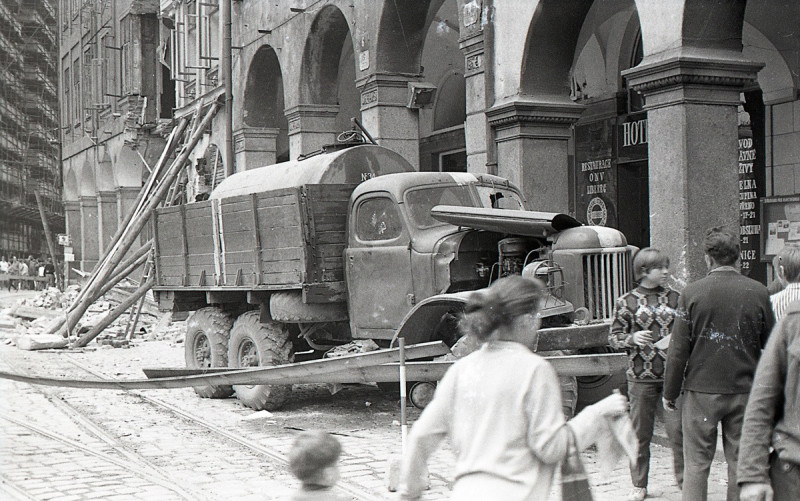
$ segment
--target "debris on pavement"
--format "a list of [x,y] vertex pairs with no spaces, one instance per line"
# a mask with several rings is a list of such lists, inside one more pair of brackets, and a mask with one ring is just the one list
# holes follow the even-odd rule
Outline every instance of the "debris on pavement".
[[381,349],[374,341],[367,339],[365,340],[356,340],[333,348],[327,351],[324,356],[326,358],[332,358],[361,353],[365,353]]
[[[10,307],[0,313],[0,339],[10,340],[21,349],[30,350],[68,347],[68,340],[60,335],[47,335],[55,324],[63,323],[67,311],[75,301],[82,288],[78,285],[70,285],[65,292],[53,287],[47,288],[31,296],[20,299]],[[149,340],[169,340],[174,343],[182,343],[185,330],[185,322],[173,322],[171,313],[160,313],[150,290],[143,301],[135,332],[128,334],[138,303],[108,325],[96,339],[97,345],[104,348],[120,348],[129,347],[133,339]],[[98,324],[117,306],[131,296],[139,285],[127,277],[91,305],[70,334],[73,338],[89,331]]]

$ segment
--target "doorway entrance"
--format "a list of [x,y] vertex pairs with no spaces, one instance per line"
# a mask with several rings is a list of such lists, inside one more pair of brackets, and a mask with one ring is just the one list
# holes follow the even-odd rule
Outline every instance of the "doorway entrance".
[[618,229],[624,233],[629,244],[642,248],[650,246],[649,207],[649,178],[647,160],[629,163],[619,164],[617,169],[618,179],[617,204]]

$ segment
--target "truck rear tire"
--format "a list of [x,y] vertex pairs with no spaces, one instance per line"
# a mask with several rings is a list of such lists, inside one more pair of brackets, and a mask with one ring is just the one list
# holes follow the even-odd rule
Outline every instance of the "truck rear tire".
[[298,291],[274,292],[270,297],[270,314],[275,321],[293,323],[332,322],[344,321],[348,320],[347,308],[345,303],[322,303],[308,304],[303,302],[302,293]]
[[[243,314],[233,323],[228,349],[228,358],[231,366],[236,368],[281,365],[293,362],[294,354],[288,330],[284,325],[275,322],[261,323],[259,311],[251,311]],[[256,410],[277,410],[285,403],[292,391],[292,385],[234,385],[233,388],[238,399],[246,406]]]
[[[228,367],[228,342],[233,322],[233,318],[219,308],[207,307],[194,312],[186,321],[185,352],[186,367],[199,369],[217,367]],[[204,385],[193,387],[195,392],[202,398],[225,398],[231,396],[234,390],[231,386]]]

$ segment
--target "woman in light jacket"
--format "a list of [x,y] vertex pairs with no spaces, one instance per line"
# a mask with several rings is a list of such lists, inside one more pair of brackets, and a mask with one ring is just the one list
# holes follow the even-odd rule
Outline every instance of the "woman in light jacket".
[[546,294],[545,287],[540,281],[511,276],[496,281],[489,288],[474,292],[467,304],[465,317],[461,321],[461,330],[483,344],[481,348],[456,362],[440,381],[433,399],[422,413],[409,434],[408,449],[403,461],[400,491],[402,499],[419,499],[426,483],[425,473],[427,460],[444,437],[449,437],[457,457],[452,500],[543,500],[549,497],[556,468],[568,456],[568,446],[573,437],[578,451],[595,442],[599,417],[623,415],[627,410],[627,399],[616,394],[588,407],[567,423],[562,412],[559,382],[555,371],[545,359],[534,353],[538,340],[539,312]]

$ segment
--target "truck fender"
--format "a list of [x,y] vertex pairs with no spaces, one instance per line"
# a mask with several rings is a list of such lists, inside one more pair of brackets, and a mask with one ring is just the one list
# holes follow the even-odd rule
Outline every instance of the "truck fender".
[[458,292],[460,293],[442,294],[429,297],[415,305],[409,313],[405,316],[391,342],[392,347],[396,346],[398,337],[404,337],[407,345],[439,340],[451,347],[460,336],[456,328],[457,321],[463,313],[467,300],[472,292]]

